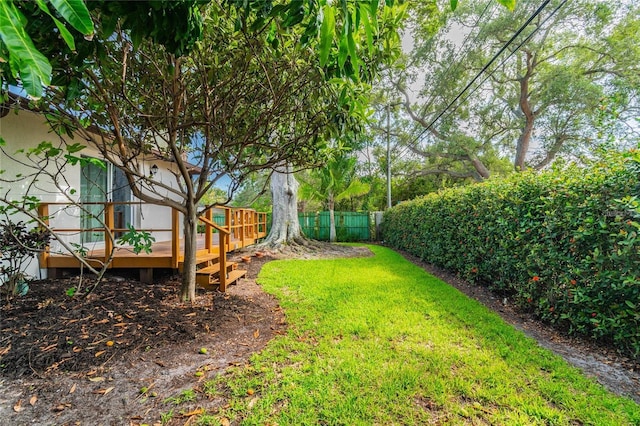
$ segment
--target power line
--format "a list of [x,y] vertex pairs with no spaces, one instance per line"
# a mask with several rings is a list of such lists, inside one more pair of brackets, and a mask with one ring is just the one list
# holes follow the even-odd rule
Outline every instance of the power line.
[[[496,4],[494,0],[488,0],[488,1],[481,13],[476,19],[473,28],[478,27],[480,22],[491,5],[492,7],[491,18],[495,12]],[[454,72],[457,72],[461,65],[464,57],[455,60],[451,60],[444,73],[445,75],[449,73],[451,67],[455,65]],[[454,58],[458,57],[460,54],[469,53],[463,50],[469,40],[471,33],[470,31],[464,38],[463,42],[455,53]],[[437,96],[432,95],[426,105],[422,107],[422,110],[426,110],[435,100]],[[473,42],[477,41],[477,39],[482,31],[482,27],[474,36]],[[398,143],[395,143],[394,149],[398,147]],[[396,105],[402,104],[402,102],[395,104]],[[402,156],[403,152],[399,155]]]
[[[452,71],[457,72],[461,65],[464,58],[455,58],[461,53],[465,53],[464,48],[469,40],[471,33],[468,33],[465,37],[462,43],[456,53],[452,59],[458,59],[450,61],[447,68],[444,72],[444,75],[449,75],[449,70],[450,72],[452,66],[455,64],[455,69]],[[489,0],[481,13],[477,18],[473,26],[473,27],[477,27],[484,15],[491,5],[494,12],[496,6],[494,0]],[[430,107],[436,99],[436,95],[432,95],[430,101],[421,109],[424,111]],[[481,30],[475,34],[473,42],[475,42],[481,32]]]
[[[487,80],[510,59],[513,55],[539,31],[559,10],[562,7],[566,4],[568,0],[563,0],[528,36],[519,43],[513,51],[505,58],[486,76],[482,80],[475,88],[462,99],[461,104],[463,103],[477,91],[484,83]],[[455,109],[449,113],[449,115],[453,113]]]
[[[489,0],[480,14],[476,19],[471,28],[474,28],[481,27],[475,34],[473,40],[474,44],[486,26],[486,22],[492,19],[496,10],[496,2],[493,0]],[[455,68],[452,72],[457,72],[469,52],[465,52],[464,48],[471,36],[471,31],[464,38],[463,42],[460,46],[453,58],[458,56],[461,52],[464,55],[457,60],[452,59],[443,74],[448,75],[451,68],[455,63]],[[429,100],[420,110],[425,111],[433,104],[437,96],[435,94],[437,89],[432,90],[432,95]],[[407,145],[401,147],[401,151],[397,154],[401,158],[408,150]],[[491,5],[491,10],[490,17],[485,21],[482,19]],[[399,142],[395,143],[394,150],[398,148]],[[480,27],[480,24],[481,20],[485,23]]]
[[[518,30],[492,58],[476,75],[465,87],[423,130],[412,142],[407,145],[407,150],[411,148],[433,125],[438,120],[446,113],[449,108],[459,100],[462,96],[498,58],[514,41],[525,29],[542,11],[549,4],[551,0],[545,0],[543,4],[534,12]],[[515,53],[516,49],[511,54]],[[401,154],[403,155],[406,150]]]

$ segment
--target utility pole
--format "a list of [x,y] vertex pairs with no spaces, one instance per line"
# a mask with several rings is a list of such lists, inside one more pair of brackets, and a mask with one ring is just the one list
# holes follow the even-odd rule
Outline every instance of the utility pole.
[[399,105],[403,102],[397,102],[395,103],[388,103],[386,106],[387,113],[386,146],[386,158],[387,166],[386,170],[387,178],[387,209],[392,208],[391,193],[391,158],[390,135],[390,108]]
[[386,147],[387,185],[387,209],[390,209],[392,207],[391,194],[391,165],[390,142],[390,109],[391,105],[387,103],[386,107],[387,111],[387,118]]

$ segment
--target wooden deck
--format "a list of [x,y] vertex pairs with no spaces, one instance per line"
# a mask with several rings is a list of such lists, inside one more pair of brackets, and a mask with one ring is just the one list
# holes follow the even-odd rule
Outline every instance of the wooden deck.
[[[250,209],[216,207],[217,212],[224,212],[224,224],[221,224],[221,214],[214,223],[212,208],[199,218],[203,225],[203,233],[198,236],[197,264],[200,276],[198,282],[205,287],[219,286],[220,290],[224,291],[229,283],[243,275],[242,271],[236,271],[236,265],[226,261],[227,253],[253,244],[266,236],[266,213],[260,213]],[[180,214],[175,210],[171,210],[171,228],[161,229],[136,229],[137,231],[170,233],[171,240],[156,242],[152,244],[150,253],[135,253],[132,247],[118,245],[114,239],[105,238],[100,247],[86,251],[84,258],[91,266],[100,268],[108,262],[107,269],[120,268],[140,270],[141,281],[151,281],[154,269],[168,269],[181,270],[184,257],[184,243],[180,230]],[[81,261],[71,253],[54,253],[46,251],[40,256],[40,266],[47,269],[50,277],[55,277],[60,269],[80,269]],[[125,203],[91,203],[102,204],[104,217],[100,218],[103,228],[93,227],[90,232],[106,235],[114,235],[119,232],[125,232],[129,229],[114,227],[114,206]],[[54,219],[50,212],[56,205],[59,210],[60,203],[43,203],[40,207],[40,216],[54,231],[79,235],[88,230],[79,228],[58,228],[53,223]],[[228,271],[224,275],[219,271]]]

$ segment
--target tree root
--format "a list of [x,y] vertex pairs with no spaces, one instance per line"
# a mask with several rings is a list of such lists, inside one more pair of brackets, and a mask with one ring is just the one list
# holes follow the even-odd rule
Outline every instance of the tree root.
[[342,257],[357,257],[372,256],[371,251],[365,247],[355,247],[320,241],[303,238],[299,238],[292,241],[286,242],[272,242],[266,241],[234,252],[234,254],[243,255],[253,255],[257,252],[263,253],[274,258],[295,258],[312,259]]

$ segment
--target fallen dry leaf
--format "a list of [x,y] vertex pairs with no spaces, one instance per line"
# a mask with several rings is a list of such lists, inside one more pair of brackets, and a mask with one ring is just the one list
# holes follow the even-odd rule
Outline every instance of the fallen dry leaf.
[[46,352],[51,350],[58,346],[58,344],[56,343],[51,345],[50,345],[46,347],[42,347],[40,348],[42,352]]
[[31,406],[34,406],[38,399],[36,395],[34,395],[30,398],[29,402]]
[[253,407],[258,400],[258,398],[254,397],[248,402],[247,406],[249,409],[253,408]]
[[78,385],[74,383],[71,388],[69,392],[69,394],[71,394],[75,392],[77,386]]
[[22,401],[21,399],[16,402],[17,403],[13,406],[13,410],[18,413],[24,410],[24,407],[22,407]]
[[196,316],[196,312],[191,312],[193,313],[186,314],[183,316],[187,317],[191,317]]
[[53,411],[56,412],[60,412],[66,409],[67,408],[71,407],[71,404],[67,403],[63,403],[65,404],[60,404],[53,408]]
[[96,377],[89,378],[89,381],[94,382],[100,382],[105,381],[105,378],[100,376]]
[[202,408],[198,408],[190,412],[188,412],[183,414],[183,417],[192,417],[192,416],[204,414],[205,410]]
[[260,336],[260,332],[259,329],[256,329],[253,334],[254,338],[258,338]]
[[115,387],[108,387],[110,388],[100,389],[92,392],[95,394],[98,394],[105,395],[111,392],[114,388]]
[[95,357],[98,357],[105,353],[106,351],[103,350],[101,351],[96,352]]
[[12,345],[10,343],[7,347],[0,349],[0,356],[6,355],[11,349]]

